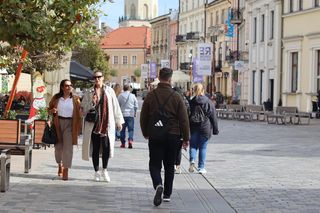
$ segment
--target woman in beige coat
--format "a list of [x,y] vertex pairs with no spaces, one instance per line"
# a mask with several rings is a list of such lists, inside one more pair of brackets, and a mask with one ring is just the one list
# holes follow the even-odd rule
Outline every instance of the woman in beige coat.
[[[93,88],[85,91],[81,105],[85,116],[93,107],[97,112],[98,116],[95,122],[84,121],[84,128],[82,156],[83,160],[89,160],[89,156],[92,156],[94,171],[95,169],[94,180],[98,181],[102,180],[109,182],[110,178],[107,169],[108,159],[113,157],[114,153],[115,133],[116,128],[119,132],[120,131],[124,122],[120,107],[114,91],[112,88],[103,84],[103,76],[99,71],[94,73],[95,84]],[[102,155],[103,169],[101,173],[99,171],[99,159],[100,147],[102,147]]]
[[50,101],[48,109],[49,113],[53,115],[53,122],[56,128],[58,139],[57,143],[55,145],[55,158],[58,165],[58,175],[62,176],[62,180],[68,180],[68,169],[71,168],[72,163],[73,151],[73,145],[77,145],[78,136],[80,131],[81,125],[80,98],[72,94],[72,85],[70,80],[66,79],[61,81],[60,85],[60,89],[59,93],[55,94]]

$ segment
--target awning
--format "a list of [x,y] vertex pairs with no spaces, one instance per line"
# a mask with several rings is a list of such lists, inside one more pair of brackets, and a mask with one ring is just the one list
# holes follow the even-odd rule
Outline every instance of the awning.
[[80,80],[89,81],[93,79],[93,71],[90,70],[90,69],[75,61],[71,61],[70,64],[70,78],[74,80]]

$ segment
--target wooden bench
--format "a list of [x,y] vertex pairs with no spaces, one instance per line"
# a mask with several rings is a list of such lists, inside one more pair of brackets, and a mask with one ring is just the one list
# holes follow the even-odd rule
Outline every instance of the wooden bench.
[[11,159],[10,150],[6,149],[7,150],[0,150],[0,190],[1,192],[5,192],[9,189],[10,177],[10,171]]
[[280,106],[276,108],[276,112],[272,114],[268,114],[267,117],[267,122],[270,124],[295,124],[302,124],[302,120],[305,119],[306,119],[306,123],[304,124],[309,124],[310,122],[310,113],[303,112],[299,112],[297,107],[285,106]]
[[0,150],[2,150],[6,149],[10,150],[11,155],[24,155],[25,160],[24,164],[25,168],[23,172],[28,173],[31,168],[32,158],[32,152],[31,135],[29,134],[21,133],[21,120],[0,120]]
[[237,118],[237,113],[239,112],[243,112],[243,106],[241,105],[231,104],[226,106],[226,109],[219,111],[218,115],[219,113],[220,118],[225,119],[233,119]]
[[46,144],[45,146],[42,142],[42,138],[46,124],[46,121],[44,120],[34,120],[33,127],[34,128],[33,133],[33,144],[34,148],[36,145],[38,149],[40,146],[44,146],[46,149]]

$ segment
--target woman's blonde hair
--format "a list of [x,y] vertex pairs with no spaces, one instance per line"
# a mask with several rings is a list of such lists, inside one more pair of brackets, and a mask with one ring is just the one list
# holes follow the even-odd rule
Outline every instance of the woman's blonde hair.
[[202,84],[200,83],[196,83],[193,88],[194,88],[194,95],[197,96],[202,96],[206,93],[204,93],[204,88]]

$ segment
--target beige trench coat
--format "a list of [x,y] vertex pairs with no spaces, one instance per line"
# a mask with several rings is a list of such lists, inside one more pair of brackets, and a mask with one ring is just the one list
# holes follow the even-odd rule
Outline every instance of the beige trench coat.
[[[110,157],[111,159],[114,155],[115,133],[116,124],[122,125],[124,123],[124,119],[121,110],[116,96],[114,91],[111,87],[104,85],[104,88],[107,96],[108,102],[108,111],[109,115],[108,128],[107,134],[109,138],[110,144]],[[82,159],[88,161],[91,156],[92,152],[91,145],[91,135],[93,128],[94,124],[89,122],[84,121],[83,136],[82,155]],[[85,117],[86,113],[92,108],[92,100],[94,89],[90,88],[85,91],[83,97],[81,105]]]

